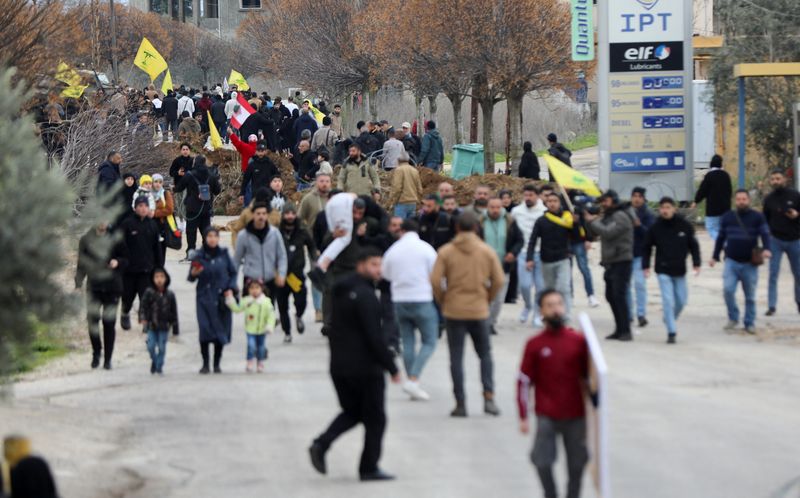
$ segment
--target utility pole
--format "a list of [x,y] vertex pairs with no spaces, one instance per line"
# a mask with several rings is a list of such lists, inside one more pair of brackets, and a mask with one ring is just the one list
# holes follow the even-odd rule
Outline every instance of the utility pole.
[[112,63],[113,82],[115,86],[119,84],[119,77],[117,55],[116,30],[116,22],[115,15],[114,0],[109,0],[110,10],[110,19],[111,41]]

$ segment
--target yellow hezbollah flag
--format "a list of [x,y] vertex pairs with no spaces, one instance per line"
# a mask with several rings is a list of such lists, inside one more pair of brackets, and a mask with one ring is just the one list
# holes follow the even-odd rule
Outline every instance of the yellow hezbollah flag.
[[242,74],[232,69],[229,77],[228,78],[228,85],[237,85],[238,89],[246,91],[250,89],[249,85],[248,85],[246,80]]
[[143,38],[133,63],[145,72],[150,76],[152,82],[168,67],[167,63],[158,51],[152,45],[147,38]]
[[566,189],[573,189],[580,190],[591,196],[600,196],[601,193],[595,183],[581,173],[548,154],[545,154],[544,157],[548,165],[551,176],[556,182]]
[[211,116],[210,111],[207,111],[207,117],[209,125],[210,137],[210,141],[212,146],[214,150],[221,149],[222,147],[222,140],[214,122]]
[[61,96],[63,97],[76,99],[80,98],[83,93],[88,86],[89,85],[70,85],[61,92]]
[[55,75],[55,79],[66,84],[71,87],[80,85],[82,81],[81,77],[76,71],[70,68],[66,63],[62,62],[57,66],[57,70]]
[[322,121],[325,116],[322,112],[313,105],[310,100],[306,99],[303,103],[308,103],[309,109],[312,114],[317,122],[321,125]]
[[173,90],[173,84],[170,71],[171,70],[167,69],[162,85],[161,89],[164,95],[166,95],[168,91],[169,90]]

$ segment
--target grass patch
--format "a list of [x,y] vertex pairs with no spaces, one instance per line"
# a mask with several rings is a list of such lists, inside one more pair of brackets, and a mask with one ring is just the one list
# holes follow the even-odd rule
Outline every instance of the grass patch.
[[53,335],[46,327],[42,326],[37,329],[35,338],[25,349],[18,349],[15,353],[12,349],[12,361],[15,366],[16,373],[24,373],[29,372],[43,365],[48,362],[63,356],[69,351],[63,341]]

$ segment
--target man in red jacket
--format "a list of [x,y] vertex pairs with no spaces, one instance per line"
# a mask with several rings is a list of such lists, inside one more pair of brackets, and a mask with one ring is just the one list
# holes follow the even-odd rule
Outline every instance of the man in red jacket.
[[589,355],[587,344],[583,335],[564,325],[565,305],[563,296],[556,290],[545,290],[539,298],[539,305],[546,329],[529,340],[526,345],[519,374],[517,399],[520,419],[520,430],[524,435],[529,432],[528,416],[530,391],[535,388],[535,411],[537,418],[537,429],[531,459],[539,474],[545,498],[556,498],[557,492],[552,470],[552,466],[556,459],[556,441],[558,434],[563,437],[567,458],[569,480],[566,498],[579,498],[583,471],[588,458],[586,443],[586,426],[584,406]]
[[[254,156],[257,148],[258,137],[254,134],[249,135],[247,144],[234,134],[231,128],[228,133],[231,141],[236,149],[241,154],[241,168],[243,173],[246,172],[250,159]],[[246,188],[244,203],[245,206],[249,205],[253,194],[249,184]]]

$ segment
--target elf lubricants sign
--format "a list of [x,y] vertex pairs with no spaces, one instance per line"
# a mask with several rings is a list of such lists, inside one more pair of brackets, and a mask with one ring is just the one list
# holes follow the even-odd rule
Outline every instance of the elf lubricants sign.
[[572,60],[577,61],[589,61],[594,60],[594,34],[593,11],[593,0],[571,0],[572,36]]
[[691,16],[691,2],[686,0],[605,0],[599,3],[606,13],[607,25],[602,27],[604,43],[602,47],[601,82],[600,127],[605,127],[601,141],[601,155],[609,177],[604,186],[615,186],[624,192],[628,182],[644,182],[633,173],[662,173],[677,173],[660,177],[662,183],[677,186],[675,191],[667,190],[664,194],[681,198],[685,185],[683,173],[690,171],[690,92],[692,81],[691,53],[684,52],[692,49],[687,24]]

